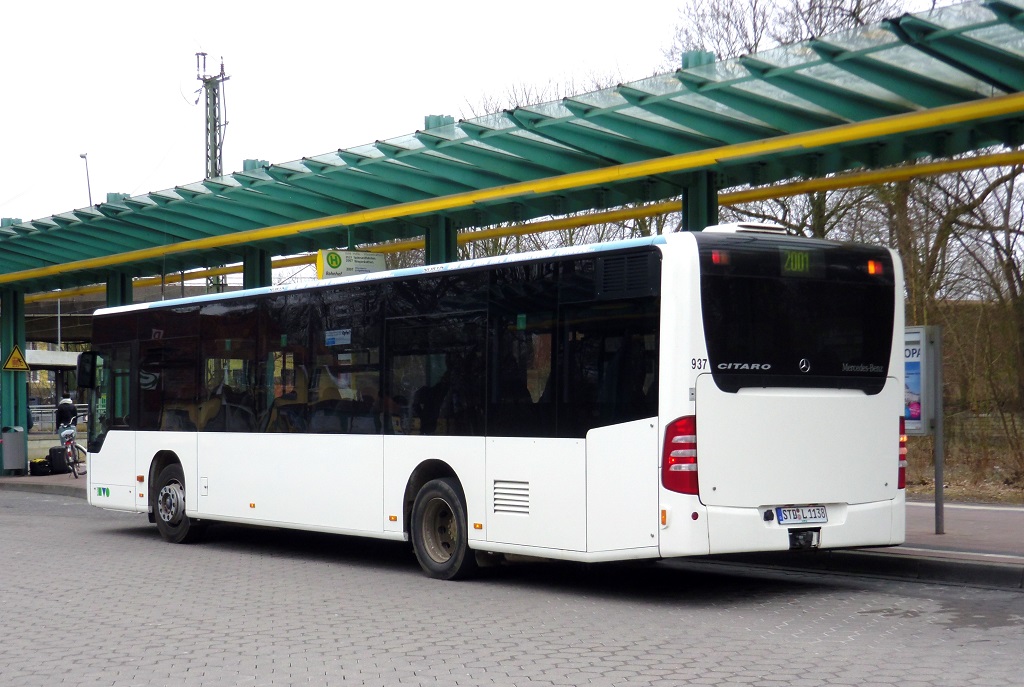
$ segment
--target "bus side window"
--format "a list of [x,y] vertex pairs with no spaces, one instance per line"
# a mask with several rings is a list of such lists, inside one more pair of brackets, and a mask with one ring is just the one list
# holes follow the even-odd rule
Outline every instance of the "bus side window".
[[140,345],[138,417],[135,426],[142,430],[195,431],[197,420],[196,359],[198,346],[195,338],[171,338],[154,340]]
[[483,351],[486,316],[482,313],[460,313],[455,315],[395,319],[389,322],[387,332],[388,337],[385,394],[390,400],[411,399],[403,415],[384,420],[384,433],[395,433],[479,436],[484,434],[483,409],[485,380]]
[[564,383],[559,390],[559,436],[582,437],[592,428],[631,421],[657,414],[657,365],[658,301],[655,297],[584,306],[566,312],[563,322],[564,332]]

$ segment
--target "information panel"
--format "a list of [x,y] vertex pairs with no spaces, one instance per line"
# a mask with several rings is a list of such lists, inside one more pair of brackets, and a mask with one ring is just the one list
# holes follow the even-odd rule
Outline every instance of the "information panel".
[[384,254],[361,251],[334,250],[320,250],[317,255],[317,273],[318,279],[363,274],[380,271],[386,269],[385,258]]
[[932,349],[929,345],[928,327],[905,327],[905,403],[904,412],[906,435],[923,436],[931,434],[934,409],[932,381],[934,377]]

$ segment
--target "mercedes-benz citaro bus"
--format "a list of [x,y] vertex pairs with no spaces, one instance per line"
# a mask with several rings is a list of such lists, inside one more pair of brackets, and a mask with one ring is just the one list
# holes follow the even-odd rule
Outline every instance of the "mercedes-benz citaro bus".
[[747,552],[901,544],[905,530],[902,349],[903,293],[901,264],[888,248],[799,238],[762,225],[724,225],[706,230],[431,266],[102,309],[93,317],[93,350],[81,356],[79,383],[90,388],[88,501],[98,507],[144,513],[170,543],[193,540],[209,522],[241,523],[409,541],[426,575],[444,579],[462,578],[500,553],[589,562]]

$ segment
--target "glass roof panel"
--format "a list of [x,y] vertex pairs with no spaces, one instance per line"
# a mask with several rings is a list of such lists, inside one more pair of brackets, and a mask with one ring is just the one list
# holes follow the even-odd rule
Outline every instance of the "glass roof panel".
[[561,101],[553,101],[544,103],[522,106],[519,109],[539,114],[547,118],[558,119],[571,119],[575,116],[564,106]]
[[519,128],[504,112],[485,115],[468,120],[466,122],[490,130],[498,131]]
[[643,79],[625,84],[631,88],[656,96],[674,95],[683,92],[687,92],[687,90],[679,81],[672,72],[653,76]]
[[944,7],[929,11],[915,14],[915,16],[948,29],[957,29],[976,24],[988,22],[996,19],[996,15],[979,3],[966,3]]
[[422,150],[426,146],[413,134],[409,134],[387,139],[383,143],[408,150]]
[[694,93],[681,97],[673,98],[672,101],[691,107],[706,111],[713,114],[718,117],[731,119],[745,122],[756,125],[764,125],[761,121],[739,110],[723,104],[699,94]]
[[588,119],[574,119],[570,124],[571,126],[575,126],[592,130],[606,136],[630,140],[630,137],[600,125],[593,121]]
[[339,157],[338,152],[333,151],[322,155],[315,156],[308,158],[312,161],[331,166],[342,167],[346,166],[345,161]]
[[668,129],[686,132],[695,133],[693,130],[658,114],[653,113],[645,109],[638,107],[630,107],[616,111],[616,114],[634,119]]
[[918,109],[915,104],[886,89],[831,64],[824,64],[803,69],[799,74],[819,80],[859,95],[901,106],[910,109]]
[[468,134],[459,127],[457,123],[453,123],[437,127],[433,127],[425,131],[428,135],[443,139],[450,141],[460,140],[468,138]]
[[877,49],[901,44],[893,33],[880,25],[875,25],[858,30],[844,31],[822,37],[822,41],[849,51],[857,52]]
[[[274,165],[273,167],[304,174],[310,173],[309,169],[299,161],[291,161]],[[252,175],[252,171],[244,173],[247,175]]]
[[526,159],[521,156],[512,152],[493,146],[478,140],[469,140],[464,144],[473,148],[478,148],[491,154],[523,160]]
[[731,87],[736,90],[746,92],[764,99],[825,116],[836,116],[833,112],[770,83],[760,80],[751,80]]
[[1024,56],[1024,32],[1001,25],[970,31],[966,31],[963,35],[990,45],[998,49],[1013,53],[1018,56]]
[[572,96],[568,99],[575,101],[591,106],[606,109],[628,106],[628,101],[615,89],[604,89],[599,91]]
[[528,130],[516,129],[509,134],[516,137],[524,138],[548,147],[557,148],[565,150],[575,150],[574,148],[557,142]]
[[385,157],[384,153],[379,150],[372,144],[366,144],[356,147],[345,149],[346,152],[362,157],[371,158],[381,158]]
[[799,68],[821,62],[821,58],[807,44],[793,44],[755,53],[751,57],[759,61],[764,62],[779,68]]
[[900,45],[896,47],[871,54],[871,58],[880,62],[885,66],[896,68],[920,74],[936,81],[983,95],[989,95],[992,90],[990,85],[906,45]]

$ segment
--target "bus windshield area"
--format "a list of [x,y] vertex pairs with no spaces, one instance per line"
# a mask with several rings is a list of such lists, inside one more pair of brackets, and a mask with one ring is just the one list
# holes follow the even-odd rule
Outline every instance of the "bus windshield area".
[[711,371],[718,388],[731,393],[745,387],[794,387],[858,389],[872,395],[880,392],[888,375],[894,323],[894,268],[888,250],[800,239],[763,237],[747,242],[702,234],[699,238],[702,315]]

